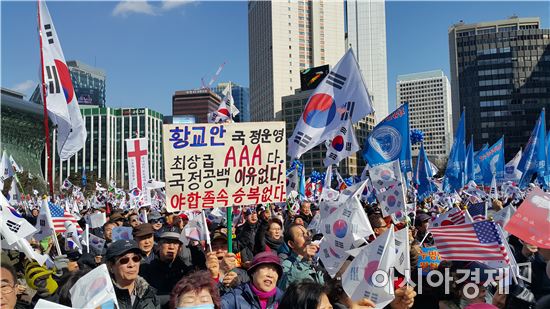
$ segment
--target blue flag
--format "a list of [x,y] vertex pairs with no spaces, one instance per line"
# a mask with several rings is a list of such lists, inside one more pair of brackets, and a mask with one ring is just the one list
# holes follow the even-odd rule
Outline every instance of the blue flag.
[[83,166],[82,172],[82,176],[81,183],[83,187],[86,187],[87,183],[86,170]]
[[486,150],[482,152],[478,153],[477,158],[481,168],[482,176],[482,183],[485,185],[490,186],[494,173],[497,183],[502,183],[504,180],[504,168],[505,164],[504,151],[504,139],[502,136],[496,143]]
[[437,191],[435,186],[431,180],[433,173],[431,166],[424,148],[422,142],[421,146],[416,167],[414,180],[418,187],[417,191],[418,199],[422,200],[427,197],[432,193]]
[[448,161],[443,186],[443,190],[449,193],[463,188],[465,184],[465,162],[466,156],[465,133],[465,124],[464,119],[465,113],[462,112],[451,150]]
[[545,110],[543,108],[523,153],[523,155],[518,165],[518,169],[523,172],[520,182],[520,188],[525,188],[531,180],[534,174],[538,175],[540,181],[543,182],[544,172],[545,174],[546,154],[546,144],[545,146],[546,139],[545,135],[546,131],[545,122]]
[[465,182],[467,183],[471,181],[475,181],[475,166],[474,164],[475,160],[473,146],[473,137],[472,137],[466,151],[466,159],[465,164],[466,178]]
[[545,182],[545,186],[548,188],[550,188],[550,129],[547,133],[546,140],[546,167]]
[[483,175],[482,173],[480,164],[477,158],[477,155],[483,152],[489,148],[489,147],[488,143],[485,143],[479,151],[474,152],[474,179],[476,184],[482,184],[483,182]]
[[371,167],[381,164],[390,162],[399,159],[401,169],[404,174],[412,170],[411,165],[411,146],[410,137],[409,116],[408,103],[405,103],[398,108],[378,124],[369,135],[366,141],[362,156]]

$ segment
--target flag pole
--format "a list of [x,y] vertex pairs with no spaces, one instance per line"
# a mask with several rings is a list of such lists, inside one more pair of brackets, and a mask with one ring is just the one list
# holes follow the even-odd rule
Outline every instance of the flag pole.
[[51,214],[48,204],[48,197],[44,196],[43,200],[43,204],[42,206],[46,212],[46,216],[50,226],[52,233],[52,241],[53,241],[57,251],[59,255],[62,255],[62,252],[60,248],[59,241],[58,241],[54,226],[53,220]]
[[40,17],[40,0],[37,1],[38,15],[39,37],[40,50],[41,72],[41,85],[42,97],[44,113],[44,128],[46,148],[47,167],[46,169],[47,173],[47,177],[49,185],[49,194],[53,197],[53,176],[52,165],[51,148],[50,135],[48,113],[46,99],[46,89],[44,79],[44,62],[43,57],[42,34],[41,24]]
[[231,253],[233,252],[232,239],[232,234],[233,236],[232,229],[232,207],[228,207],[226,208],[227,220],[227,230],[228,248],[228,252]]

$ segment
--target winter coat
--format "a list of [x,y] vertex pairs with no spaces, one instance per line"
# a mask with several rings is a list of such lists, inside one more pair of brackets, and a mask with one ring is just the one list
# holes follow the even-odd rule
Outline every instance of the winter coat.
[[308,279],[320,284],[324,284],[324,276],[323,272],[317,269],[312,260],[306,260],[296,254],[297,253],[292,252],[290,256],[282,262],[283,270],[283,274],[282,278],[279,282],[278,287],[284,290],[293,282]]
[[241,254],[241,260],[244,264],[244,262],[252,261],[253,257],[253,253],[255,241],[255,236],[258,228],[258,224],[251,224],[246,222],[241,228],[237,235],[237,243],[239,250]]
[[[249,276],[245,270],[241,268],[236,268],[230,271],[237,273],[237,281],[236,285],[240,285],[246,283],[248,283],[250,280]],[[227,287],[222,284],[223,283],[218,281],[217,286],[220,296],[222,296],[231,291],[232,289],[231,287]]]
[[138,276],[136,280],[134,289],[136,298],[132,307],[131,297],[127,289],[123,289],[119,288],[117,284],[113,281],[114,290],[117,297],[117,301],[120,309],[160,309],[160,303],[156,295],[156,290],[148,284],[146,280]]
[[[226,309],[261,309],[259,299],[252,291],[249,284],[247,283],[239,286],[227,293],[222,297],[222,304],[221,308]],[[267,304],[266,309],[277,309],[281,299],[282,299],[283,293],[278,287],[277,289],[276,295],[270,299]]]
[[149,284],[157,290],[157,295],[161,305],[164,306],[168,304],[171,292],[173,288],[182,277],[190,272],[190,268],[187,267],[179,256],[176,256],[175,260],[171,263],[162,262],[159,258],[154,259],[150,264],[141,264],[140,274]]
[[271,239],[267,234],[267,230],[270,228],[266,221],[262,221],[256,233],[254,250],[254,254],[257,254],[261,252],[268,251],[272,251],[277,252],[279,248],[283,242],[283,236],[278,240]]

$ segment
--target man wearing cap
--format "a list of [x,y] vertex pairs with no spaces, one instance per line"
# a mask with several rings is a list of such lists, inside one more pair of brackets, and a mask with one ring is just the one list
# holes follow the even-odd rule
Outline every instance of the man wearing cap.
[[152,211],[147,217],[147,221],[152,225],[154,232],[155,240],[158,240],[162,232],[163,222],[163,218],[161,214],[157,211]]
[[424,239],[424,246],[433,246],[434,244],[434,240],[431,234],[427,235],[428,231],[429,220],[432,218],[427,214],[425,213],[418,213],[415,219],[415,227],[417,231],[416,236],[416,240],[421,243]]
[[179,255],[182,243],[180,239],[180,234],[173,232],[165,232],[161,234],[158,245],[158,255],[151,263],[142,265],[140,273],[158,292],[157,294],[161,304],[164,307],[168,305],[171,291],[178,281],[185,275],[189,273],[191,269],[187,267]]
[[117,224],[117,226],[122,226],[124,222],[124,218],[122,214],[118,211],[111,214],[110,218],[110,222],[113,222]]
[[143,264],[149,264],[155,259],[154,246],[155,245],[154,240],[154,235],[153,237],[154,231],[152,225],[149,223],[143,223],[134,227],[133,232],[133,236],[142,252],[143,252],[143,258],[141,262]]
[[160,308],[160,303],[156,295],[156,290],[143,278],[139,276],[141,256],[141,251],[134,240],[119,240],[112,243],[108,248],[106,254],[107,265],[112,278],[115,291],[120,309],[139,309]]
[[212,252],[208,252],[206,255],[206,267],[209,271],[212,277],[218,284],[218,288],[221,296],[226,293],[239,284],[248,282],[249,278],[245,270],[237,267],[236,255],[233,253],[228,253],[227,242],[228,244],[228,239],[225,233],[220,230],[215,230],[211,237],[211,242]]

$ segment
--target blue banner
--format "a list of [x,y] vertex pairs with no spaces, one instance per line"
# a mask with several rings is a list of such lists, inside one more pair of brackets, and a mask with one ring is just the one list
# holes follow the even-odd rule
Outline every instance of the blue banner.
[[523,153],[523,155],[518,165],[518,169],[523,172],[523,174],[520,183],[520,188],[525,188],[531,180],[532,176],[536,173],[539,178],[539,180],[542,184],[545,172],[546,158],[546,144],[545,146],[546,139],[545,135],[546,131],[545,120],[545,111],[543,108]]
[[504,151],[504,137],[501,137],[497,142],[485,151],[481,152],[477,155],[477,159],[480,165],[483,177],[481,178],[483,179],[482,183],[487,186],[491,185],[493,174],[495,174],[497,183],[502,183],[504,180],[504,168],[505,164]]
[[474,162],[475,162],[473,146],[473,138],[471,138],[470,142],[468,145],[466,152],[465,168],[466,174],[466,178],[465,182],[467,183],[471,181],[475,181],[475,167]]
[[465,133],[465,113],[462,112],[457,130],[455,134],[454,140],[449,157],[445,174],[445,177],[443,185],[443,190],[448,193],[459,190],[465,186],[465,162],[466,156]]
[[547,155],[546,160],[546,165],[545,184],[546,188],[550,188],[550,129],[547,133],[546,140],[546,151]]
[[479,151],[474,152],[474,179],[476,184],[482,184],[483,182],[483,175],[481,170],[481,166],[477,158],[477,155],[483,152],[489,148],[489,146],[486,142]]
[[415,183],[418,184],[417,194],[420,201],[427,197],[432,193],[437,191],[435,186],[431,180],[433,172],[426,153],[422,142],[417,162],[415,174]]
[[408,103],[404,103],[376,126],[368,137],[365,143],[365,147],[363,151],[363,157],[370,166],[375,166],[381,164],[390,162],[399,159],[402,172],[404,173],[412,171],[411,162],[411,146],[410,137],[409,116]]

